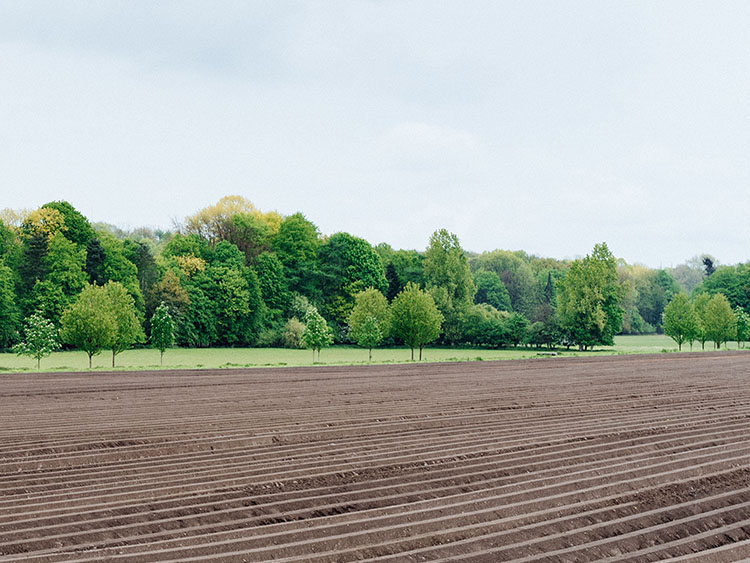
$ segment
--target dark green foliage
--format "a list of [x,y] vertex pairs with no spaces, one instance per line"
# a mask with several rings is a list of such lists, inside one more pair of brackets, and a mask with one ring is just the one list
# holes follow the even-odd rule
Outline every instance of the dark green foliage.
[[42,234],[36,234],[29,236],[25,236],[23,240],[23,249],[21,262],[19,266],[19,270],[20,282],[23,293],[28,294],[38,280],[43,279],[46,272],[44,261],[48,248],[48,238]]
[[271,240],[271,247],[284,267],[286,273],[289,289],[316,301],[321,297],[320,284],[320,272],[318,258],[318,249],[321,244],[317,227],[299,212],[286,218],[282,221],[278,232]]
[[145,294],[148,289],[158,280],[158,271],[151,244],[143,241],[137,241],[130,239],[123,240],[123,255],[137,267],[137,277],[141,293]]
[[5,265],[0,258],[0,349],[7,349],[17,341],[20,316],[19,310],[15,298],[13,276],[11,269]]
[[491,305],[498,310],[511,311],[511,306],[510,297],[506,288],[496,273],[484,270],[478,270],[474,275],[474,282],[476,286],[476,293],[474,297],[474,303],[484,303]]
[[720,293],[726,296],[732,307],[740,307],[746,311],[750,311],[750,263],[745,263],[734,266],[720,266],[716,268],[712,275],[704,280],[703,284],[696,290],[711,295]]
[[98,285],[102,285],[106,282],[105,275],[105,266],[106,254],[103,246],[98,238],[91,238],[86,245],[86,255],[85,270],[88,275],[89,283]]
[[473,258],[470,265],[474,271],[482,269],[496,273],[507,289],[511,303],[512,310],[527,315],[531,315],[535,306],[540,300],[539,289],[534,272],[526,260],[528,257],[523,253],[516,253],[504,250],[496,250],[489,252],[485,252]]
[[94,237],[94,231],[88,220],[69,203],[66,201],[55,201],[44,204],[42,208],[54,209],[60,212],[64,219],[64,223],[65,227],[64,232],[66,238],[81,248],[85,248],[90,240]]
[[234,244],[244,255],[248,264],[254,263],[257,256],[270,249],[270,233],[268,225],[265,221],[253,214],[249,213],[239,213],[232,216],[230,220],[231,229],[226,240]]
[[328,238],[318,251],[321,268],[323,293],[326,298],[325,315],[342,327],[353,307],[355,295],[369,286],[383,292],[387,286],[383,265],[378,255],[367,241],[353,236],[347,233],[337,233]]
[[276,255],[270,252],[264,252],[255,259],[254,269],[257,273],[260,292],[262,299],[265,304],[270,316],[270,322],[276,322],[281,320],[284,310],[288,308],[290,298],[283,265]]

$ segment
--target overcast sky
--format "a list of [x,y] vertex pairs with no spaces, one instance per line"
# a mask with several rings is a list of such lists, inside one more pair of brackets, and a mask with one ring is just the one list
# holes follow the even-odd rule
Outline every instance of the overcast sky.
[[583,255],[604,240],[616,256],[654,267],[676,265],[697,254],[711,252],[722,264],[750,261],[750,1],[444,1],[196,2],[0,0],[0,208],[34,208],[50,200],[66,199],[90,219],[126,227],[166,227],[227,195],[242,194],[263,211],[302,212],[326,234],[343,231],[398,248],[424,249],[433,230],[444,227],[458,235],[464,249],[478,251],[503,248],[559,258]]

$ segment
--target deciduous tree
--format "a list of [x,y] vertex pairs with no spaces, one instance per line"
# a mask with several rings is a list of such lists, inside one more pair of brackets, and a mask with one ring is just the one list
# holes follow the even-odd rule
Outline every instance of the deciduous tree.
[[112,352],[112,367],[115,367],[115,356],[136,343],[144,342],[145,338],[137,313],[134,300],[122,284],[110,281],[103,286],[112,315],[115,321],[115,331],[109,346]]
[[390,311],[387,300],[381,292],[373,288],[369,288],[355,296],[355,304],[348,318],[349,336],[359,345],[369,350],[368,362],[372,360],[372,348],[378,345],[390,332]]
[[92,284],[84,288],[72,305],[62,314],[60,336],[63,341],[87,353],[89,360],[89,368],[92,368],[92,357],[111,346],[117,336],[117,322],[104,288]]
[[174,343],[174,322],[169,312],[168,307],[163,301],[155,310],[151,320],[151,342],[152,346],[160,351],[160,365],[163,365],[163,356],[166,349],[172,347]]
[[704,326],[707,339],[713,341],[716,349],[720,349],[722,344],[734,338],[736,330],[736,318],[727,298],[722,294],[716,294],[710,298],[705,307],[704,314]]
[[324,318],[319,313],[314,309],[309,311],[305,316],[305,327],[301,336],[301,341],[305,347],[313,350],[313,358],[317,352],[318,361],[320,361],[320,352],[322,348],[329,347],[333,342],[333,335],[331,330]]
[[41,359],[49,355],[54,351],[60,348],[60,344],[58,336],[58,331],[53,323],[38,313],[34,313],[25,320],[24,336],[22,341],[13,347],[13,351],[20,355],[28,356],[37,360],[37,369],[39,369]]
[[607,245],[603,243],[595,246],[592,254],[573,262],[566,274],[558,283],[558,310],[563,331],[571,342],[578,345],[580,349],[586,349],[597,344],[613,345],[615,335],[620,331],[622,320],[622,311],[620,304],[622,289],[617,277],[616,262]]
[[664,309],[662,317],[662,325],[664,333],[676,342],[680,351],[683,343],[688,342],[695,338],[699,328],[698,319],[693,305],[689,300],[686,294],[682,293],[677,293],[667,305]]
[[416,285],[411,282],[394,298],[391,309],[392,329],[395,336],[404,341],[411,349],[411,359],[414,360],[414,349],[419,347],[419,360],[422,360],[422,350],[424,345],[433,341],[439,336],[443,318],[430,294],[422,290]]

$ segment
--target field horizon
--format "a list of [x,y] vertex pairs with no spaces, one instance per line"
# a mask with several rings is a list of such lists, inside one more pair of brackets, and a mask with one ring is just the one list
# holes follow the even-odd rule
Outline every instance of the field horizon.
[[[117,355],[115,371],[127,370],[210,369],[277,367],[297,367],[317,365],[376,365],[421,363],[417,359],[412,362],[410,349],[405,347],[374,348],[372,362],[367,362],[368,350],[356,346],[340,345],[325,349],[321,352],[320,361],[314,360],[312,351],[278,348],[172,348],[165,352],[163,366],[159,362],[159,351],[151,348],[129,349]],[[554,349],[521,347],[508,349],[497,349],[462,347],[424,347],[422,363],[513,360],[543,358],[554,354],[558,357],[586,357],[608,355],[678,353],[677,345],[666,335],[620,335],[615,337],[615,346],[601,346],[589,351],[568,350],[562,347]],[[93,357],[93,366],[89,370],[86,352],[73,350],[57,352],[43,359],[38,371],[35,360],[11,353],[0,353],[0,373],[89,371],[94,372],[112,371],[110,352],[106,351]],[[702,352],[698,343],[691,349],[689,345],[683,345],[682,352]],[[723,350],[738,350],[737,342],[729,342]],[[706,343],[705,353],[715,351],[712,343]]]

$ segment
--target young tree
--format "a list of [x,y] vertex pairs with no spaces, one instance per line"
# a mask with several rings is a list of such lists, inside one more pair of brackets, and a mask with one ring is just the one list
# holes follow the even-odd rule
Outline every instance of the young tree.
[[321,349],[330,346],[333,341],[332,331],[323,317],[314,308],[305,315],[305,328],[302,334],[301,339],[304,346],[313,350],[313,357],[314,359],[316,350],[319,362]]
[[750,338],[750,315],[747,314],[742,307],[737,306],[734,310],[736,321],[736,337],[738,348],[744,347],[744,343]]
[[110,301],[103,288],[92,284],[83,289],[74,303],[65,310],[61,318],[61,329],[60,334],[62,341],[86,352],[89,359],[89,368],[92,368],[92,357],[113,344],[117,335],[117,321],[110,305]]
[[422,350],[424,345],[436,339],[440,333],[443,317],[437,308],[431,295],[423,291],[416,285],[409,282],[401,292],[395,297],[391,308],[392,318],[392,328],[394,335],[403,340],[411,349],[411,359],[414,360],[414,348],[419,347],[419,360],[422,360]]
[[112,367],[115,367],[115,356],[135,343],[144,341],[145,337],[137,315],[134,300],[122,284],[110,281],[103,286],[116,326],[115,332],[109,347],[112,351]]
[[163,355],[165,350],[174,344],[174,322],[166,305],[163,301],[156,309],[151,319],[151,334],[150,338],[153,347],[157,348],[160,352],[160,365],[163,365]]
[[13,347],[13,351],[19,355],[23,355],[28,356],[37,360],[37,369],[40,369],[40,360],[60,348],[58,332],[53,323],[38,313],[34,313],[25,320],[24,340]]
[[376,346],[386,337],[390,330],[390,310],[385,296],[378,290],[371,287],[356,295],[354,307],[348,318],[349,336],[360,346],[368,348],[369,353],[368,362],[372,357],[372,348]]
[[699,329],[698,319],[694,307],[689,301],[687,295],[683,293],[677,293],[664,309],[662,316],[662,325],[664,333],[675,341],[678,345],[678,350],[681,350],[681,346],[684,342],[693,340]]
[[697,322],[697,326],[694,339],[701,343],[702,350],[705,349],[705,342],[709,340],[707,332],[707,320],[706,307],[710,299],[710,295],[706,293],[701,293],[693,298],[693,306],[696,314]]
[[714,342],[715,349],[720,349],[722,343],[724,343],[734,338],[736,329],[736,318],[727,298],[722,294],[716,294],[710,298],[706,305],[705,310],[704,323],[706,338]]

